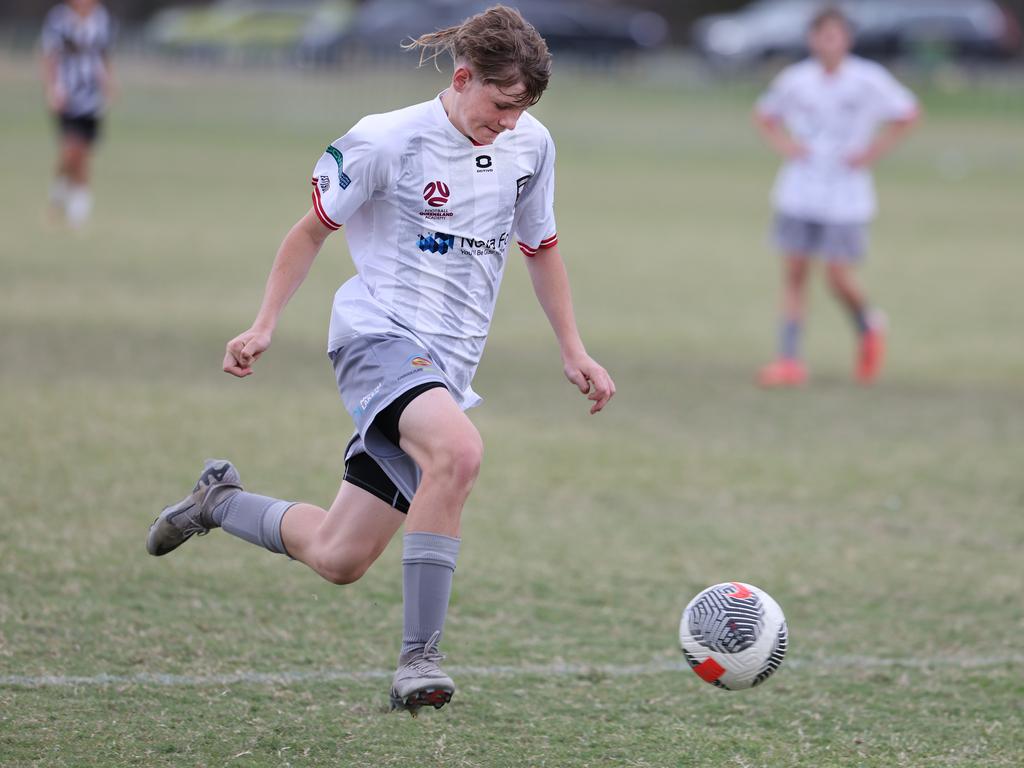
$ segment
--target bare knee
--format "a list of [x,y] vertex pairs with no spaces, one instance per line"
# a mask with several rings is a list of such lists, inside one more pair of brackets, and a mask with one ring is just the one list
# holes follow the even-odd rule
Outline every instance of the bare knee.
[[62,148],[61,169],[66,174],[76,183],[86,183],[88,176],[88,145],[78,139],[70,139],[65,142]]
[[810,268],[810,261],[807,257],[800,255],[792,255],[785,258],[784,269],[785,280],[792,286],[800,286],[805,282]]
[[474,432],[454,447],[450,460],[454,477],[457,483],[471,486],[478,477],[482,461],[483,447],[479,434]]
[[854,293],[851,277],[848,268],[844,265],[832,263],[828,265],[826,272],[827,282],[832,292],[840,298],[844,298]]
[[425,475],[429,474],[436,479],[450,484],[454,490],[462,491],[468,493],[478,476],[482,460],[483,447],[481,438],[474,428],[438,447],[432,453],[430,463],[422,469]]
[[330,583],[337,585],[344,585],[351,584],[359,580],[366,573],[373,560],[354,553],[341,552],[339,553],[326,553],[316,558],[315,569],[318,574]]

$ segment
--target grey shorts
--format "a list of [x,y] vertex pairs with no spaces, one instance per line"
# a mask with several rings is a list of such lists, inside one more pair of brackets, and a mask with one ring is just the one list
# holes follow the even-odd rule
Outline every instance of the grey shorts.
[[782,213],[777,213],[774,220],[773,236],[776,247],[787,255],[793,254],[816,255],[827,261],[857,263],[863,259],[867,248],[868,227],[867,223],[830,223],[810,220],[792,216]]
[[406,498],[411,500],[420,481],[421,472],[415,462],[375,425],[374,420],[380,412],[408,390],[429,382],[436,382],[451,389],[452,385],[426,349],[407,338],[388,334],[359,335],[343,347],[330,353],[340,393],[346,409],[353,418],[357,433],[346,450],[345,461],[362,451],[371,456]]

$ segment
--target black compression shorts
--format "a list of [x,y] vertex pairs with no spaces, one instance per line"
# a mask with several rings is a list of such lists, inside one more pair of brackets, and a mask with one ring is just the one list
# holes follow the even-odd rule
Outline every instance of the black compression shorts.
[[[395,484],[375,460],[368,453],[357,453],[346,462],[343,479],[382,499],[401,512],[408,513],[410,502],[397,488]],[[400,395],[377,415],[373,423],[388,440],[398,446],[400,437],[398,427],[400,418],[405,409],[417,396],[430,389],[445,386],[441,382],[431,381],[410,389]]]

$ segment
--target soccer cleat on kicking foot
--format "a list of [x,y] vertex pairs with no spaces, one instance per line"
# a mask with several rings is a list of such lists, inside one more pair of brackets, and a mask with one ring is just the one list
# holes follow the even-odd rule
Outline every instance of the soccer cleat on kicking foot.
[[441,632],[435,632],[425,646],[421,654],[400,665],[394,676],[390,697],[391,701],[391,710],[407,710],[415,718],[422,706],[432,706],[437,710],[450,701],[455,691],[453,680],[439,668],[438,663],[445,657],[437,650],[437,642]]
[[161,556],[175,549],[194,535],[205,535],[211,528],[216,527],[211,518],[213,507],[224,498],[224,491],[241,490],[240,477],[235,467],[227,460],[206,460],[203,470],[191,494],[175,504],[165,507],[150,527],[146,544],[148,553],[155,556]]
[[805,365],[799,360],[781,358],[763,367],[758,373],[758,385],[767,388],[798,387],[804,385],[807,379],[807,371]]
[[884,359],[885,349],[885,335],[887,324],[887,317],[880,311],[876,310],[871,313],[868,320],[868,328],[860,337],[858,356],[855,373],[856,379],[863,384],[870,384],[876,379],[881,370]]

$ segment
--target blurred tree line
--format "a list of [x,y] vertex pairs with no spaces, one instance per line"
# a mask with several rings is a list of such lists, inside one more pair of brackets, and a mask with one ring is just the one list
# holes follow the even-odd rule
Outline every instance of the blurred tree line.
[[[663,15],[670,24],[673,39],[680,42],[685,41],[688,29],[693,20],[706,14],[733,10],[748,4],[751,0],[590,0],[595,3],[629,5],[655,11]],[[105,5],[123,22],[131,23],[144,20],[160,8],[172,5],[208,5],[212,0],[104,0]],[[56,1],[46,0],[0,0],[0,21],[9,20],[27,21],[41,18]],[[1024,0],[1001,0],[1003,5],[1014,12],[1018,19],[1024,22]],[[515,0],[503,0],[507,5],[515,6]]]

